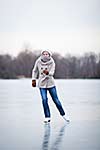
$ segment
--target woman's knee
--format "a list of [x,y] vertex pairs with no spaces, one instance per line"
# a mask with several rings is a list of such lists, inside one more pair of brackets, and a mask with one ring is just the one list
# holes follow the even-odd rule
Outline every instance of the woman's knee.
[[60,106],[61,104],[58,98],[54,98],[53,100],[55,104]]
[[42,103],[45,104],[47,103],[48,99],[49,98],[43,97],[42,98]]

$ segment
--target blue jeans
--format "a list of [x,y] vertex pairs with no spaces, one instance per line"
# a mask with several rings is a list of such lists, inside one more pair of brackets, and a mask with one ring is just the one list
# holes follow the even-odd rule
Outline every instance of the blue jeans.
[[51,88],[40,88],[40,92],[42,99],[42,101],[44,112],[45,117],[50,117],[51,115],[50,116],[50,111],[48,103],[47,91],[49,91],[50,95],[51,95],[52,99],[60,113],[60,115],[63,115],[61,116],[65,115],[65,113],[60,101],[59,100],[57,94],[56,87],[55,86]]

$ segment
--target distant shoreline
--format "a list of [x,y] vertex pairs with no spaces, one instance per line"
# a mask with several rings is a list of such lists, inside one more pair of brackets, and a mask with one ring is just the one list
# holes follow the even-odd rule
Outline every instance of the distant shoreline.
[[[100,78],[55,78],[55,80],[82,80],[80,79],[85,80],[100,80]],[[27,79],[31,79],[32,81],[32,78],[22,77],[18,78],[20,77],[16,78],[5,78],[7,79],[3,78],[0,78],[0,80],[14,80]],[[37,78],[36,80],[38,80]]]

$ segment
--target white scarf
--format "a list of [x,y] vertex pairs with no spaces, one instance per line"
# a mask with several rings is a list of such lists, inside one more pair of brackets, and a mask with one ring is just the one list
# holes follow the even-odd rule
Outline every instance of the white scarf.
[[51,60],[51,58],[52,57],[48,56],[41,55],[41,59],[43,62],[47,62]]

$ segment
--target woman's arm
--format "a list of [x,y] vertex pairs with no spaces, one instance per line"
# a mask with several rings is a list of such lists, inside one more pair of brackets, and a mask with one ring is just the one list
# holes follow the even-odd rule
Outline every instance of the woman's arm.
[[49,75],[52,76],[54,75],[55,71],[55,63],[53,59],[51,66],[50,67]]

